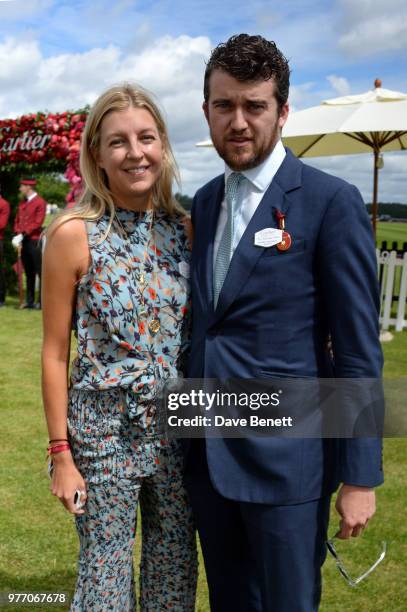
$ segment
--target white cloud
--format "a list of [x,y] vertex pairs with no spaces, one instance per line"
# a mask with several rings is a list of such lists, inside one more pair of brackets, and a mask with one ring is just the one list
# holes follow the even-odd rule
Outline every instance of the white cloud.
[[315,10],[304,11],[301,15],[291,15],[289,12],[286,16],[271,14],[271,25],[267,24],[266,16],[263,17],[264,24],[262,33],[265,37],[274,40],[279,48],[290,62],[293,80],[300,81],[304,70],[308,71],[310,66],[314,65],[321,69],[332,65],[335,60],[336,47],[332,44],[336,33],[336,19],[331,9],[325,6]]
[[[303,161],[309,165],[317,167],[329,173],[340,177],[356,185],[361,192],[365,202],[369,204],[372,200],[373,184],[373,155],[369,154],[362,155],[342,156],[337,156],[321,158],[308,158]],[[379,201],[386,202],[401,202],[406,203],[407,200],[405,192],[405,178],[407,175],[407,156],[405,152],[399,153],[388,153],[384,154],[384,167],[379,172],[378,195]]]
[[162,100],[168,100],[172,114],[177,115],[175,121],[181,125],[183,119],[202,114],[198,103],[202,98],[202,89],[205,60],[210,51],[210,41],[205,37],[192,38],[187,36],[174,37],[166,36],[138,52],[130,52],[125,55],[117,46],[111,45],[104,48],[96,48],[80,53],[68,53],[44,57],[37,42],[33,40],[21,41],[15,38],[7,38],[0,46],[0,89],[4,95],[0,111],[1,116],[16,116],[25,112],[46,109],[57,111],[92,103],[102,90],[113,83],[128,80],[138,82],[152,91]]
[[181,170],[182,192],[193,195],[198,188],[214,177],[222,173],[224,169],[224,164],[213,148],[197,148],[189,143],[175,147],[176,157]]
[[[80,53],[54,54],[47,58],[32,35],[22,39],[8,37],[0,42],[0,118],[13,117],[39,110],[60,111],[79,108],[94,101],[107,86],[124,80],[139,82],[157,95],[164,109],[174,149],[181,171],[183,191],[192,195],[199,186],[221,172],[223,165],[215,151],[195,147],[195,143],[208,138],[208,129],[201,109],[204,66],[212,45],[208,37],[166,36],[142,46],[124,51],[115,45],[94,48]],[[355,158],[343,157],[306,160],[309,164],[316,165],[355,183],[361,190],[367,202],[371,199],[372,177],[372,161],[370,155]],[[404,186],[407,173],[407,156],[386,154],[384,168],[380,173],[379,195],[383,200],[406,201]],[[333,96],[327,80],[325,90],[322,82],[308,80],[303,83],[291,87],[290,102],[293,110],[320,103],[322,99]],[[332,87],[345,87],[347,82],[343,77],[331,75],[329,81]]]
[[201,108],[203,97],[202,91],[205,63],[212,45],[207,37],[190,37],[186,35],[177,37],[165,36],[136,51],[132,50],[125,54],[115,45],[93,49],[80,53],[66,53],[45,57],[35,39],[21,40],[9,37],[0,43],[0,118],[14,117],[39,110],[60,111],[79,108],[92,103],[103,90],[112,84],[125,81],[138,82],[156,95],[164,110],[174,149],[181,167],[184,189],[191,193],[205,180],[210,178],[209,172],[219,165],[214,152],[205,152],[195,147],[195,142],[207,138],[208,130]]
[[339,39],[339,45],[347,54],[361,57],[405,49],[407,48],[407,5],[405,0],[387,0],[383,2],[379,0],[340,0],[340,5],[342,21],[341,26],[341,35]]
[[209,40],[205,37],[192,38],[188,36],[181,36],[175,39],[168,35],[156,41],[153,45],[146,48],[139,54],[129,54],[119,66],[118,79],[127,78],[131,75],[134,80],[144,84],[159,96],[163,96],[169,92],[181,94],[185,92],[202,89],[204,69],[205,65],[204,60],[209,55],[211,46]]
[[341,96],[344,96],[349,94],[351,90],[350,84],[346,78],[333,75],[328,75],[327,79],[336,93]]
[[32,75],[35,73],[38,65],[41,60],[41,55],[36,40],[26,40],[19,42],[11,38],[6,38],[4,43],[0,43],[0,76],[1,90],[6,91],[14,86],[19,87],[23,86],[27,87]]
[[290,108],[290,112],[295,112],[298,110],[320,103],[320,98],[318,98],[318,92],[315,92],[315,82],[308,82],[300,85],[290,85],[289,102]]

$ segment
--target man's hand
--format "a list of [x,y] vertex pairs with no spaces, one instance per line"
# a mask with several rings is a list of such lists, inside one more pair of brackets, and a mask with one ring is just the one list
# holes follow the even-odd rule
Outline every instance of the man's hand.
[[21,245],[23,240],[23,234],[21,233],[14,236],[11,242],[12,242],[12,246],[17,250]]
[[374,515],[376,507],[374,490],[367,487],[362,487],[343,484],[340,488],[336,502],[336,509],[341,516],[339,532],[335,536],[342,539],[348,539],[350,536],[355,537],[359,536],[367,524],[370,518]]

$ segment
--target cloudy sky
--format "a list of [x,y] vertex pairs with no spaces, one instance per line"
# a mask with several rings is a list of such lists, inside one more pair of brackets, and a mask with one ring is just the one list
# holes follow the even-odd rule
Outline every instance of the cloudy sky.
[[[375,77],[380,77],[385,88],[407,92],[407,4],[405,0],[287,0],[278,2],[253,0],[114,0],[0,0],[0,119],[40,110],[60,111],[78,108],[93,102],[105,87],[124,80],[139,82],[157,95],[165,111],[175,152],[182,173],[182,191],[191,195],[203,183],[223,169],[213,150],[195,148],[195,142],[208,138],[208,131],[201,111],[203,74],[205,61],[216,44],[239,32],[258,33],[275,41],[289,59],[292,70],[290,101],[291,109],[298,110],[317,104],[324,99],[349,93],[354,94],[372,89]],[[310,163],[349,180],[358,186],[367,202],[371,200],[373,163],[370,155],[306,160]],[[387,154],[380,178],[380,201],[407,202],[407,153]]]

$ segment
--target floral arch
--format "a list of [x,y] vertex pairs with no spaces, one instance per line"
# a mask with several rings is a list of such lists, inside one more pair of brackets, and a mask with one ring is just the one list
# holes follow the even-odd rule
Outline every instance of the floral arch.
[[67,197],[68,206],[74,203],[81,189],[82,182],[79,170],[79,160],[80,140],[88,112],[87,108],[76,111],[67,111],[60,113],[38,113],[25,115],[15,119],[0,120],[0,176],[29,174],[40,172],[62,172],[70,185],[70,190]]

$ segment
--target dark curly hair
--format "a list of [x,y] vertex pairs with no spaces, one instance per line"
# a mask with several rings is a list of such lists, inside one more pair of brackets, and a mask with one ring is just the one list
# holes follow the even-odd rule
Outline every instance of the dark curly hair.
[[207,103],[209,96],[209,81],[213,70],[221,70],[227,73],[239,81],[245,81],[268,80],[273,78],[276,88],[275,93],[279,109],[287,102],[289,91],[289,80],[290,72],[288,61],[273,41],[269,41],[259,35],[253,36],[244,33],[230,37],[226,43],[221,43],[214,49],[206,66],[204,81],[204,98]]

